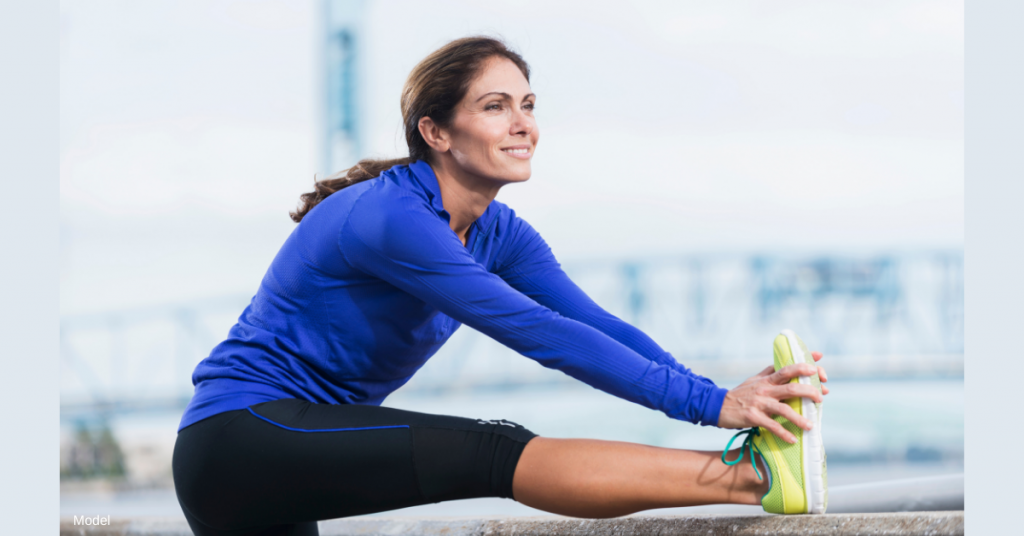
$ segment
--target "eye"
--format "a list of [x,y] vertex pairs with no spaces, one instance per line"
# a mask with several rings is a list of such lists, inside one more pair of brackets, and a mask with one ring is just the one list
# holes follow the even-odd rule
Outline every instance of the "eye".
[[534,110],[535,106],[535,104],[531,102],[527,102],[529,103],[524,104],[523,108],[530,111]]
[[500,110],[501,108],[501,104],[499,103],[491,103],[487,105],[486,105],[484,109],[485,111],[494,110]]

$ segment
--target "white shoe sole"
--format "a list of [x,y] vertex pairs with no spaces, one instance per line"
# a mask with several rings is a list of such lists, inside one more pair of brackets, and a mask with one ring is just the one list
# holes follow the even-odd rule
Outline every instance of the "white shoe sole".
[[[803,431],[803,465],[804,487],[809,514],[821,514],[825,513],[827,492],[824,480],[824,451],[820,428],[821,424],[819,412],[813,400],[808,398],[801,398],[802,408],[802,415],[815,424],[811,431]],[[786,329],[780,333],[787,338],[794,363],[807,363],[814,364],[813,356],[805,355],[797,340],[796,334],[791,330]],[[799,376],[799,384],[812,385],[810,376]]]

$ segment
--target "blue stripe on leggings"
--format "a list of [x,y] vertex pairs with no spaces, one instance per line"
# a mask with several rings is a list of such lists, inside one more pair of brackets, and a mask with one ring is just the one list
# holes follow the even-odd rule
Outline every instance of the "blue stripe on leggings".
[[328,432],[353,431],[382,429],[409,428],[409,425],[396,425],[353,428],[321,429],[314,430],[300,429],[282,425],[256,413],[251,408],[247,408],[250,413],[256,417],[271,424],[284,429],[292,431],[309,433]]

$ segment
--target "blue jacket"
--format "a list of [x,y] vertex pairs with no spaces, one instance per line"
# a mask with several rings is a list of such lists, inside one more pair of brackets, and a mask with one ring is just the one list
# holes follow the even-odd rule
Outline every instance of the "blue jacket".
[[195,392],[178,429],[218,413],[276,399],[295,398],[323,404],[379,404],[409,379],[463,323],[526,356],[613,395],[661,411],[675,419],[716,426],[726,391],[681,365],[644,333],[603,310],[568,278],[539,234],[505,205],[494,200],[470,229],[465,247],[450,227],[435,174],[427,163],[420,161],[388,170],[379,177],[346,188],[326,198],[303,218],[277,254],[252,300],[224,340],[194,370]]

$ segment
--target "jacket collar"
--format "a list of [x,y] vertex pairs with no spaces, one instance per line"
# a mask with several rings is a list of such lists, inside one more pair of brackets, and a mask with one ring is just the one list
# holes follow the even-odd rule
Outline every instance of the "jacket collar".
[[[415,178],[421,185],[427,196],[432,207],[439,216],[450,222],[450,215],[444,208],[441,192],[437,178],[430,165],[426,161],[418,160],[409,164],[409,168]],[[492,201],[484,212],[474,223],[480,229],[488,229],[498,210],[494,201]]]

